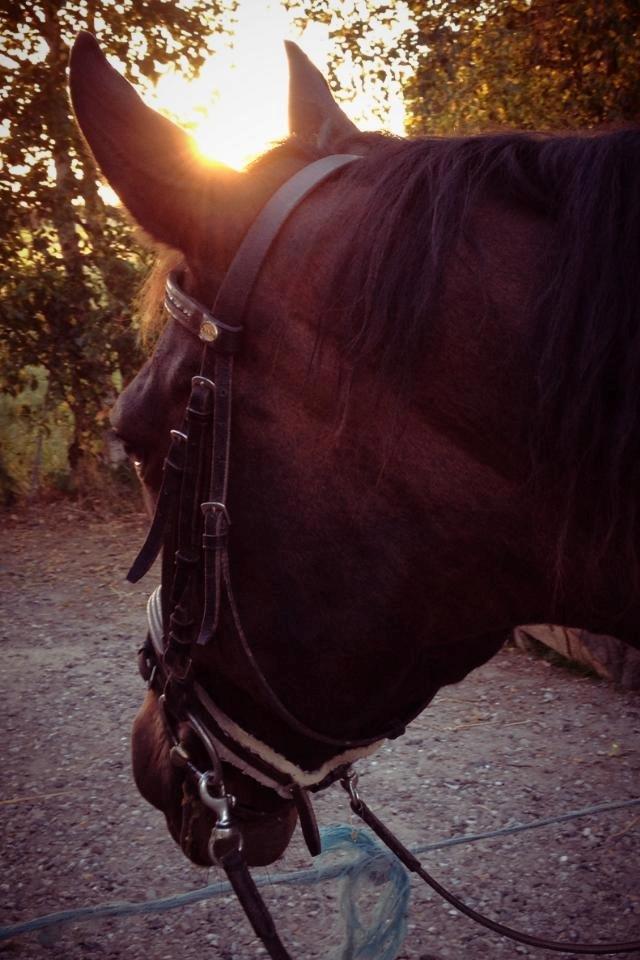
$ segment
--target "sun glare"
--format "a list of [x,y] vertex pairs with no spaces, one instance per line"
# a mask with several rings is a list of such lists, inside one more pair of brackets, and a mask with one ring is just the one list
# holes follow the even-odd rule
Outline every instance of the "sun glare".
[[[189,83],[175,73],[166,74],[157,84],[154,105],[167,110],[177,118],[190,125],[199,150],[207,157],[240,170],[271,145],[287,136],[287,68],[283,40],[293,35],[290,19],[278,2],[259,4],[246,0],[240,1],[231,49],[223,49],[207,62],[196,79]],[[327,52],[327,40],[313,24],[299,40],[309,55],[323,67]]]
[[[240,170],[255,157],[288,134],[287,111],[287,65],[283,42],[286,38],[294,39],[321,70],[325,71],[331,44],[326,26],[311,22],[301,35],[295,28],[290,17],[277,0],[262,4],[249,0],[240,0],[232,48],[222,50],[209,60],[194,81],[188,82],[174,72],[167,74],[157,83],[153,106],[166,110],[178,120],[190,126],[199,150],[207,157]],[[373,115],[373,103],[365,94],[342,106],[355,122],[363,118],[368,129],[380,125]],[[404,116],[401,106],[387,118],[387,128],[402,133]]]
[[[236,169],[243,169],[251,160],[288,135],[287,101],[288,97],[288,70],[283,40],[294,39],[325,75],[332,46],[327,25],[311,22],[301,34],[278,0],[260,3],[255,0],[239,0],[232,47],[222,49],[205,64],[196,79],[188,81],[176,72],[169,72],[160,79],[152,96],[144,97],[151,106],[167,113],[177,122],[189,128],[202,155]],[[377,129],[380,125],[373,97],[364,89],[341,107],[361,129]],[[395,133],[403,133],[405,112],[399,95],[396,104],[391,107],[384,121],[385,128]],[[398,32],[406,26],[407,11],[400,2],[395,9],[395,28]],[[106,203],[117,203],[118,199],[110,187],[103,185],[99,190]],[[346,62],[338,74],[347,86],[351,81],[349,66]]]

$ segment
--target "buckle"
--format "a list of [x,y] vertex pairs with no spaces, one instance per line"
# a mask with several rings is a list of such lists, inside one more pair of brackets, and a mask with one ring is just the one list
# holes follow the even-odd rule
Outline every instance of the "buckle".
[[192,388],[195,386],[202,386],[211,391],[211,392],[215,392],[215,383],[211,379],[199,374],[191,378]]
[[201,504],[201,509],[205,519],[209,516],[217,514],[222,514],[226,521],[227,525],[231,524],[230,516],[226,506],[224,503],[215,501],[208,501]]

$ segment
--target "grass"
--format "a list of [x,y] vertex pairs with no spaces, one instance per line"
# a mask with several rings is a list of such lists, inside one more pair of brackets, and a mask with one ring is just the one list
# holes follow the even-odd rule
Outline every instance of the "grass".
[[68,451],[74,432],[74,415],[65,403],[52,404],[48,396],[46,371],[38,367],[28,367],[25,372],[28,383],[16,397],[6,394],[0,396],[0,506],[14,506],[42,499],[49,500],[70,497],[99,515],[120,515],[138,510],[141,504],[137,481],[127,462],[112,465],[106,445],[103,457],[87,463],[81,474],[81,481],[71,473],[68,460]]
[[33,367],[26,370],[31,382],[16,397],[6,394],[0,396],[0,495],[5,503],[18,499],[28,499],[37,496],[42,488],[56,487],[62,490],[69,487],[70,479],[67,452],[73,432],[73,416],[65,403],[53,406],[47,400],[47,375],[42,368]]

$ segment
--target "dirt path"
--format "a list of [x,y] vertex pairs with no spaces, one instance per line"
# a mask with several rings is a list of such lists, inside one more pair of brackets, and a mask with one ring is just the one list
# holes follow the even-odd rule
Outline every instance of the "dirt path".
[[[142,520],[97,522],[62,505],[48,508],[44,518],[3,518],[0,579],[2,660],[1,715],[3,753],[0,795],[0,923],[5,924],[57,910],[115,900],[141,900],[197,888],[218,878],[187,863],[166,832],[161,816],[139,798],[131,781],[128,742],[131,723],[143,692],[135,667],[135,652],[145,628],[144,600],[151,583],[131,587],[122,582],[126,564],[141,536]],[[640,699],[636,696],[508,649],[458,687],[446,689],[403,738],[361,765],[361,787],[371,806],[390,821],[406,843],[422,843],[640,795]],[[505,922],[558,937],[606,939],[640,936],[639,807],[514,836],[440,851],[425,858],[435,874],[476,907]],[[79,923],[0,943],[0,953],[31,960],[92,957],[163,960],[251,960],[264,955],[230,896],[162,914]],[[407,936],[400,958],[408,960],[510,960],[522,956],[550,956],[495,939],[414,884]],[[287,945],[296,960],[333,957],[342,937],[336,881],[313,887],[268,886],[266,894]],[[317,801],[321,824],[352,823],[341,791],[336,787]],[[270,875],[309,864],[298,840]]]

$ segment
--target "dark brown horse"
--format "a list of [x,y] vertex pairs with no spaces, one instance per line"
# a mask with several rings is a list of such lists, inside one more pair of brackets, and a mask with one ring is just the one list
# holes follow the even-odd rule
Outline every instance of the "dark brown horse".
[[[508,134],[474,138],[402,140],[358,132],[334,102],[322,77],[298,49],[289,45],[291,137],[242,173],[203,162],[182,130],[148,108],[106,61],[92,37],[83,34],[72,55],[71,86],[76,118],[102,170],[137,223],[161,246],[176,252],[185,292],[209,307],[246,230],[274,191],[304,165],[333,153],[359,154],[360,158],[309,195],[286,222],[260,274],[245,318],[244,346],[236,361],[228,507],[232,520],[228,552],[240,618],[260,670],[291,715],[330,738],[351,742],[398,730],[446,684],[455,683],[495,653],[515,624],[559,622],[639,641],[638,506],[640,496],[640,137],[637,131],[562,137]],[[112,423],[136,461],[149,504],[158,493],[171,430],[181,426],[193,375],[198,373],[202,344],[173,319],[162,330],[154,353],[116,403]],[[329,768],[339,748],[294,731],[273,709],[239,645],[228,603],[223,605],[215,643],[191,650],[197,679],[226,715],[300,772]],[[164,811],[172,833],[194,860],[206,863],[212,813],[184,820],[183,772],[170,763],[167,731],[152,688],[136,720],[133,742],[135,776],[143,796]],[[243,809],[254,811],[243,828],[249,861],[270,863],[285,849],[295,822],[294,804],[231,767],[226,776]],[[162,284],[171,257],[164,253],[158,267]]]

